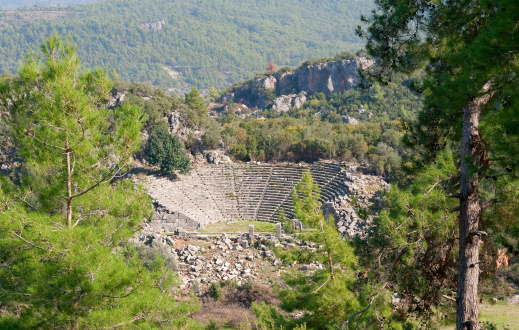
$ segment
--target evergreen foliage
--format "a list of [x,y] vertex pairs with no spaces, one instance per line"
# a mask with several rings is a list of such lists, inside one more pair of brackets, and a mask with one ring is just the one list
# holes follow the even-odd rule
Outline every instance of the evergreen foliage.
[[190,160],[186,153],[183,145],[178,136],[169,133],[168,128],[164,125],[158,125],[152,130],[144,148],[144,154],[145,158],[150,164],[158,166],[163,172],[172,173],[176,170],[183,174],[188,173],[190,169]]
[[[375,221],[375,225],[366,241],[355,240],[356,252],[372,283],[378,283],[383,289],[380,294],[387,289],[388,293],[397,292],[402,300],[396,311],[402,315],[408,315],[404,320],[415,319],[420,321],[424,327],[432,327],[434,321],[452,320],[454,304],[443,296],[452,297],[456,290],[457,228],[457,216],[452,210],[456,207],[457,202],[445,194],[455,192],[458,173],[452,151],[446,151],[438,154],[435,162],[416,174],[416,178],[411,185],[404,187],[393,185],[386,197],[386,207]],[[393,322],[397,321],[399,317],[393,317]],[[412,299],[417,296],[421,299]]]
[[[96,328],[134,325],[142,327],[179,327],[191,322],[188,317],[198,307],[190,302],[178,303],[174,299],[177,277],[160,256],[151,261],[142,260],[134,247],[126,243],[138,228],[143,218],[150,215],[150,200],[142,190],[134,190],[132,182],[122,181],[113,186],[102,186],[86,201],[95,204],[71,230],[62,225],[62,215],[43,212],[27,211],[24,204],[10,198],[1,190],[0,195],[1,208],[0,217],[0,254],[2,261],[0,275],[2,279],[0,301],[3,307],[0,327],[6,329],[29,328]],[[5,182],[1,188],[5,190],[11,190]],[[87,202],[80,205],[88,207]]]
[[175,286],[177,279],[170,261],[157,252],[153,259],[128,242],[145,218],[151,215],[151,201],[140,188],[135,188],[130,180],[114,178],[140,144],[141,114],[137,107],[126,105],[110,110],[104,107],[103,100],[112,83],[101,70],[78,73],[79,65],[73,46],[53,36],[42,46],[45,62],[41,63],[33,53],[29,56],[18,77],[1,86],[1,106],[13,129],[25,167],[18,175],[22,183],[16,186],[6,177],[2,177],[0,183],[0,284],[2,312],[0,327],[6,329],[29,328],[93,328],[138,326],[146,328],[183,327],[193,322],[188,317],[198,306],[189,302],[178,303],[175,299]]
[[[296,217],[308,227],[313,229],[302,234],[298,238],[305,242],[311,242],[315,244],[316,249],[304,249],[300,251],[277,251],[285,261],[296,261],[301,264],[320,263],[323,267],[311,273],[294,272],[286,275],[282,278],[290,288],[279,291],[283,309],[288,312],[299,311],[304,312],[303,316],[292,322],[301,325],[306,324],[309,328],[332,329],[340,328],[343,322],[361,306],[354,284],[355,280],[354,266],[358,263],[352,247],[347,241],[341,239],[332,219],[325,220],[318,201],[320,194],[317,186],[313,181],[310,175],[307,171],[293,191],[294,209]],[[273,315],[271,310],[267,315]]]
[[218,300],[220,299],[222,295],[221,290],[218,285],[217,285],[214,283],[212,283],[208,291],[208,295],[212,298],[216,300]]
[[507,187],[516,177],[517,152],[512,145],[503,146],[502,141],[516,141],[518,131],[508,125],[516,122],[518,111],[518,88],[517,80],[519,69],[516,58],[519,52],[517,22],[519,18],[519,4],[512,0],[470,0],[441,2],[419,1],[415,2],[376,0],[377,9],[365,20],[369,25],[367,30],[358,29],[359,35],[368,38],[367,49],[371,55],[380,57],[380,67],[374,69],[373,75],[380,81],[389,82],[387,73],[394,69],[406,72],[424,69],[426,74],[423,83],[414,85],[415,90],[423,93],[425,106],[416,123],[411,127],[406,139],[418,148],[422,156],[417,166],[433,161],[438,153],[451,141],[461,148],[457,156],[460,161],[459,192],[453,196],[459,198],[459,241],[457,295],[457,329],[479,329],[477,291],[482,254],[480,243],[487,228],[496,228],[490,219],[485,219],[485,208],[493,205],[498,200],[489,198],[498,195],[501,187]]
[[120,173],[129,162],[130,158],[140,145],[141,115],[139,108],[126,104],[109,110],[103,105],[113,84],[103,70],[87,71],[79,74],[79,60],[75,52],[75,47],[69,42],[64,43],[58,36],[54,35],[47,40],[42,49],[45,62],[41,63],[37,55],[33,53],[28,55],[26,62],[20,69],[19,78],[0,87],[2,99],[0,105],[10,114],[4,118],[11,124],[19,153],[31,175],[26,177],[25,186],[38,186],[38,206],[50,211],[56,211],[63,207],[67,209],[67,224],[71,226],[74,205],[93,189],[111,180]]

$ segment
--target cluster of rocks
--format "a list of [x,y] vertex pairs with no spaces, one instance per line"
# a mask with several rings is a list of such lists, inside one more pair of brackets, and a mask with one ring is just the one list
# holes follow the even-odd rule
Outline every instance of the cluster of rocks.
[[230,158],[224,154],[224,152],[220,150],[207,150],[202,153],[205,157],[207,161],[207,163],[217,165],[221,163],[224,164],[231,164],[232,162]]
[[364,219],[360,217],[353,207],[351,205],[351,200],[348,196],[344,196],[344,198],[340,200],[335,202],[336,209],[338,209],[339,219],[336,224],[339,232],[343,235],[352,238],[356,236],[364,237],[371,226],[373,222],[373,216],[369,215]]
[[165,24],[165,20],[163,20],[159,21],[150,23],[145,23],[141,24],[141,28],[146,29],[148,29],[156,31],[163,29],[166,23]]
[[108,98],[107,105],[108,108],[113,108],[120,104],[124,102],[125,98],[126,98],[127,92],[123,92],[119,93],[116,93],[112,95]]
[[[383,205],[383,201],[379,195],[380,190],[388,190],[390,185],[381,178],[376,176],[366,175],[356,172],[350,171],[346,173],[345,185],[348,193],[335,200],[333,204],[335,211],[336,222],[338,230],[343,236],[347,236],[351,238],[357,236],[364,238],[373,224],[374,218],[378,215],[378,211]],[[365,217],[360,217],[357,210],[362,210]]]
[[279,113],[284,112],[288,112],[292,108],[297,108],[297,109],[301,108],[307,99],[305,91],[298,94],[294,94],[282,95],[274,99],[272,109],[276,110]]
[[[294,248],[302,244],[296,239],[283,236],[279,239],[274,235],[268,235],[261,236],[256,234],[251,237],[248,233],[234,236],[229,236],[224,233],[219,237],[197,236],[195,240],[190,240],[191,244],[186,243],[175,250],[180,266],[180,277],[183,283],[181,287],[187,289],[197,285],[201,291],[205,291],[213,283],[229,280],[236,281],[239,285],[250,280],[257,280],[267,284],[269,275],[264,272],[267,267],[274,267],[270,269],[279,277],[281,268],[281,261],[277,259],[270,247],[283,246],[287,248]],[[301,270],[317,269],[323,265],[303,266]]]
[[343,123],[354,125],[354,126],[359,124],[359,121],[356,119],[352,117],[343,115],[342,118]]

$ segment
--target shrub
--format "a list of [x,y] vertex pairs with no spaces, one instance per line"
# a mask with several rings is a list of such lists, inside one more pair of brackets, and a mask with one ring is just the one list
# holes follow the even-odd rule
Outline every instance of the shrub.
[[219,287],[213,283],[210,287],[208,291],[208,294],[210,297],[215,299],[218,300],[220,299],[222,295],[221,291]]
[[191,291],[194,293],[199,293],[200,291],[200,281],[197,279],[192,282]]
[[178,271],[179,268],[176,260],[172,254],[168,250],[169,248],[164,244],[156,240],[151,240],[149,244],[145,244],[138,242],[133,242],[132,244],[136,249],[137,252],[144,265],[148,268],[150,268],[154,265],[158,258],[162,258],[164,262],[164,266],[170,270],[174,271]]
[[178,136],[172,136],[164,125],[157,125],[152,131],[148,139],[144,148],[144,154],[145,158],[149,163],[160,167],[161,171],[171,173],[175,170],[179,170],[182,173],[187,173],[190,169],[190,161]]
[[242,144],[237,144],[239,145],[234,145],[231,150],[231,153],[236,159],[241,160],[245,160],[247,156],[248,153],[247,152],[246,146]]

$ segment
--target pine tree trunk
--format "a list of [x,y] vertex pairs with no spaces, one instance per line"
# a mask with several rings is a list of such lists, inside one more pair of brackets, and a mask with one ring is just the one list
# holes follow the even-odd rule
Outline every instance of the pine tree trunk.
[[[457,330],[479,330],[478,315],[478,300],[477,294],[479,275],[479,248],[480,238],[477,234],[481,210],[478,188],[479,182],[479,177],[478,173],[484,153],[479,132],[479,122],[482,109],[491,97],[490,93],[473,100],[464,111],[463,118],[462,149],[460,195],[459,237],[459,267],[457,289]],[[490,89],[491,84],[489,81],[480,91],[484,93]]]
[[70,155],[71,151],[70,152],[68,140],[66,138],[65,143],[66,160],[67,166],[67,217],[67,227],[71,229],[72,215],[72,197],[71,168],[71,159]]

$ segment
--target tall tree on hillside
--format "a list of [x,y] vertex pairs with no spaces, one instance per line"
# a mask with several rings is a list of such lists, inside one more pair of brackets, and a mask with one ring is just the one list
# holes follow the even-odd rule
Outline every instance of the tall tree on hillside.
[[183,145],[178,136],[170,133],[165,125],[157,125],[151,132],[149,137],[144,147],[144,155],[147,161],[148,161],[152,164],[160,167],[161,171],[168,173],[172,173],[176,170],[179,170],[182,175],[190,171],[190,160],[186,153]]
[[184,114],[188,123],[198,126],[205,126],[207,122],[208,112],[200,93],[195,87],[191,87],[191,92],[185,95],[185,103],[188,107],[188,110]]
[[490,165],[490,158],[499,153],[498,162],[511,173],[516,172],[513,147],[497,150],[493,150],[493,135],[489,134],[487,139],[482,137],[481,126],[484,132],[498,130],[508,139],[517,134],[517,130],[501,129],[518,114],[518,77],[519,31],[517,24],[519,17],[519,3],[514,0],[488,0],[434,1],[424,0],[410,1],[376,0],[376,7],[370,18],[363,18],[369,25],[367,31],[358,28],[358,33],[368,39],[367,49],[371,54],[380,57],[379,71],[371,73],[382,81],[389,82],[389,70],[411,71],[422,68],[427,74],[424,84],[416,87],[424,93],[426,108],[411,136],[416,142],[426,146],[428,159],[433,159],[437,151],[443,147],[447,138],[453,138],[461,145],[460,160],[460,192],[451,196],[460,199],[459,214],[459,249],[457,295],[457,329],[479,329],[477,291],[480,266],[478,250],[483,232],[479,227],[483,205],[479,192],[479,185]]
[[321,264],[322,268],[306,274],[300,271],[284,275],[284,280],[290,288],[280,291],[280,297],[283,309],[289,312],[296,310],[304,311],[303,315],[294,322],[301,325],[306,324],[309,328],[336,329],[355,311],[359,310],[361,304],[356,292],[354,267],[357,262],[350,242],[343,240],[335,225],[332,217],[326,221],[324,217],[319,200],[320,196],[320,190],[307,171],[292,192],[295,217],[306,226],[313,229],[298,236],[302,241],[315,243],[315,249],[308,245],[306,249],[296,250],[284,250],[279,254],[287,261],[307,264],[314,263]]
[[150,248],[141,243],[129,241],[151,211],[151,202],[144,192],[127,179],[115,178],[140,144],[141,114],[139,108],[125,105],[114,109],[106,108],[103,101],[112,84],[101,70],[79,73],[79,61],[71,44],[53,35],[42,47],[45,62],[40,62],[34,54],[30,54],[15,80],[0,84],[0,111],[9,113],[5,117],[12,126],[19,153],[23,161],[23,170],[15,169],[23,184],[15,185],[6,177],[0,175],[0,303],[1,307],[0,328],[8,329],[31,328],[114,328],[135,326],[146,328],[182,328],[189,322],[188,315],[196,308],[196,304],[186,303],[179,304],[175,299],[175,265],[165,246]]
[[42,45],[44,60],[42,64],[34,53],[27,57],[26,63],[20,69],[20,77],[14,84],[6,85],[1,93],[3,98],[2,105],[8,110],[21,155],[41,180],[46,181],[39,195],[44,205],[49,209],[65,205],[66,221],[67,227],[72,227],[74,215],[74,202],[100,185],[113,179],[121,170],[140,145],[141,114],[138,107],[125,104],[112,110],[106,108],[104,104],[112,87],[112,83],[105,72],[101,70],[89,71],[79,75],[79,60],[72,45],[64,42],[55,34]]

